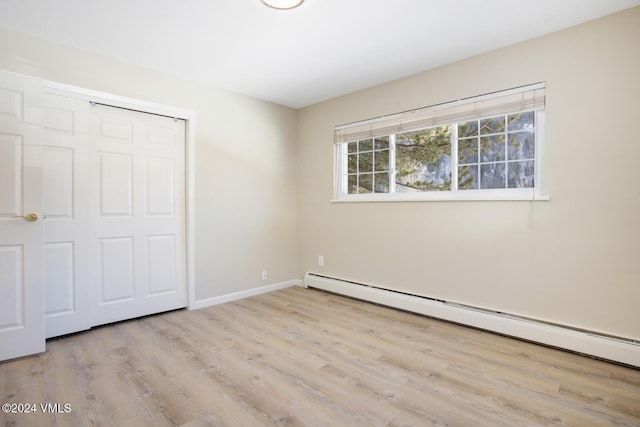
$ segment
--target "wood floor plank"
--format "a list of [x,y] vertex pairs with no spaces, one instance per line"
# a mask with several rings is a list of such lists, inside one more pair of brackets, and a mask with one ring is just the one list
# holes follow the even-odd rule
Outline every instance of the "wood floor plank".
[[315,426],[439,426],[640,425],[640,370],[618,365],[320,291],[295,287],[195,311],[181,310],[119,323],[49,341],[45,354],[0,363],[0,403],[70,404],[70,412],[25,414],[0,413],[0,426]]

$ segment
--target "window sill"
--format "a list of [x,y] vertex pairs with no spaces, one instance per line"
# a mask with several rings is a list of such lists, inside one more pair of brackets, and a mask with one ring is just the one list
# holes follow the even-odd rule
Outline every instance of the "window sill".
[[332,198],[331,203],[372,202],[425,202],[434,201],[438,202],[447,201],[549,201],[550,197],[547,195],[518,190],[510,191],[501,190],[499,191],[482,190],[478,191],[439,192],[425,193],[366,194],[356,195],[348,195]]

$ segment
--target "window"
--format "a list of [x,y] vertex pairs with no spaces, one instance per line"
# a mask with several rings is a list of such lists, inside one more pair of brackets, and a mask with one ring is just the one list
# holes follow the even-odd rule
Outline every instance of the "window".
[[389,136],[383,137],[351,142],[347,146],[348,186],[350,194],[365,193],[389,193]]
[[406,200],[535,199],[545,199],[541,192],[540,155],[544,114],[544,84],[539,84],[501,92],[337,127],[336,132],[336,201]]

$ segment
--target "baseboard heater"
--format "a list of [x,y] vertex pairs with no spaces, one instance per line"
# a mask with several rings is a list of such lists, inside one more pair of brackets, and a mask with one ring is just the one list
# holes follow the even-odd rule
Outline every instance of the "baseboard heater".
[[367,301],[485,330],[575,352],[586,355],[640,368],[640,341],[613,336],[501,312],[493,311],[467,305],[389,290],[365,284],[308,272],[305,276],[304,286],[319,289]]

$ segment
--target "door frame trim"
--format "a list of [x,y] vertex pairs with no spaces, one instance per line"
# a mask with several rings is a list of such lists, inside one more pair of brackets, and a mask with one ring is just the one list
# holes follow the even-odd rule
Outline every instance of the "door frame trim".
[[43,92],[72,97],[116,107],[134,110],[146,113],[157,114],[175,118],[185,120],[185,231],[186,277],[187,307],[190,311],[196,308],[195,293],[195,141],[196,115],[195,111],[133,98],[102,92],[80,87],[47,80],[43,80]]

